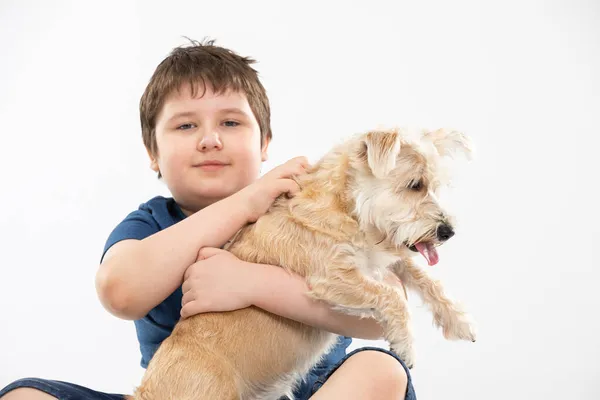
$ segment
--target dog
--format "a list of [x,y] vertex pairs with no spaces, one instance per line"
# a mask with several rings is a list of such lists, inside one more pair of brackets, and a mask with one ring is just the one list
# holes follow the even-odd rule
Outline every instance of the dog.
[[[290,199],[280,195],[266,214],[253,223],[242,228],[225,248],[242,260],[280,266],[305,278],[311,290],[307,293],[313,299],[326,302],[336,309],[349,314],[375,318],[381,325],[390,348],[412,369],[415,359],[407,300],[401,288],[385,282],[386,273],[394,273],[407,288],[416,291],[431,309],[434,321],[447,339],[475,341],[475,328],[469,316],[444,294],[442,286],[412,260],[421,253],[430,266],[439,262],[437,247],[454,236],[454,224],[450,215],[440,206],[437,196],[444,183],[442,160],[458,152],[470,158],[472,147],[470,139],[462,133],[450,130],[420,131],[415,135],[406,130],[382,129],[355,134],[334,147],[303,175],[296,178],[301,190]],[[255,306],[230,312],[200,314],[178,322],[170,336],[165,339],[151,360],[140,385],[134,393],[133,399],[222,400],[244,399],[263,400],[278,399],[285,395],[292,399],[294,386],[335,344],[338,335],[271,314]]]

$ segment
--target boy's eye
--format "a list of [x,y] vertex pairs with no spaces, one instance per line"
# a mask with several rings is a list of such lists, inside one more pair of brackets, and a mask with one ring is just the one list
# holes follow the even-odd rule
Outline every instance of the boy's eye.
[[226,126],[231,127],[235,127],[241,124],[237,123],[239,122],[234,121],[225,121],[224,124]]
[[183,124],[177,127],[178,130],[186,130],[191,129],[196,126],[194,125],[196,124],[189,123],[185,123],[187,124]]

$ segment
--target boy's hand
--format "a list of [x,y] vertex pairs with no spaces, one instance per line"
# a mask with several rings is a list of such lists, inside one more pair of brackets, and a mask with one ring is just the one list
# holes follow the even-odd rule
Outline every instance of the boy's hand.
[[251,265],[239,259],[229,252],[215,248],[202,248],[199,253],[197,261],[186,270],[182,287],[183,293],[181,315],[182,319],[199,313],[231,311],[248,307],[252,304],[253,296],[251,291],[253,279],[251,271]]
[[277,167],[270,171],[257,181],[242,190],[244,200],[249,210],[248,222],[254,222],[267,211],[277,197],[284,193],[292,196],[300,190],[299,186],[291,177],[305,174],[309,166],[308,160],[304,157],[296,157]]

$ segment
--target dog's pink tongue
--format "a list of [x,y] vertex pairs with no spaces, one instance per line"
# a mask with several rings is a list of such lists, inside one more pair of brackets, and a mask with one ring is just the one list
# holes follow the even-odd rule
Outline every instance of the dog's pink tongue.
[[417,249],[423,256],[427,261],[430,266],[437,264],[439,260],[439,256],[436,249],[432,243],[427,242],[423,243],[416,243],[415,246]]

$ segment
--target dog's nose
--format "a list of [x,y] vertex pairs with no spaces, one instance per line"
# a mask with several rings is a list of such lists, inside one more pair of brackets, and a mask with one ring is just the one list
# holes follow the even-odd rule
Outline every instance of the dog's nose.
[[455,234],[451,226],[446,224],[443,224],[437,227],[437,238],[441,241],[446,241],[450,239]]

